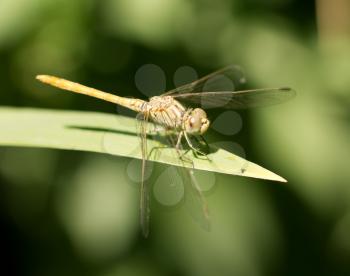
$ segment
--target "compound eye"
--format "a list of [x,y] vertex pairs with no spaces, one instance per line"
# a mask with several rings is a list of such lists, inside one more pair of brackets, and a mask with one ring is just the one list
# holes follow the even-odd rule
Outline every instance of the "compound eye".
[[191,116],[189,122],[190,127],[192,130],[192,132],[196,132],[200,130],[201,126],[201,119],[196,116]]
[[192,116],[195,116],[199,118],[207,118],[207,114],[206,113],[203,109],[199,108],[195,108],[192,113]]
[[199,108],[195,108],[189,115],[188,118],[185,123],[185,126],[186,132],[193,134],[203,134],[207,129],[209,125],[209,121],[205,112],[205,111]]

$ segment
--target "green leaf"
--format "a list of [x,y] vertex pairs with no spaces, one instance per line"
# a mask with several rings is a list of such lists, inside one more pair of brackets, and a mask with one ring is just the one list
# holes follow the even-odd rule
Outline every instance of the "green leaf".
[[[40,109],[22,108],[12,108],[2,107],[0,110],[0,146],[35,147],[88,151],[141,159],[141,152],[139,144],[139,138],[136,132],[136,124],[135,119],[119,115],[108,114],[92,112],[70,111],[61,111]],[[196,169],[221,173],[265,179],[276,181],[287,182],[283,178],[255,164],[225,150],[211,146],[215,152],[208,154],[209,160],[197,158],[192,158]],[[157,151],[157,156],[151,153],[150,160],[157,162],[180,166],[179,160],[175,158],[174,149],[168,147]],[[149,138],[148,145],[149,150],[159,148],[160,143]]]

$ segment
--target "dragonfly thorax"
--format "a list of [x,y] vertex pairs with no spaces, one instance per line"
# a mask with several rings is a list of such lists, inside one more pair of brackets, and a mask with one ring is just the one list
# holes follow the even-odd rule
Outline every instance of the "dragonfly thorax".
[[210,123],[204,110],[199,108],[191,109],[187,109],[179,102],[170,96],[157,96],[150,98],[150,101],[143,106],[143,112],[148,113],[152,121],[159,124],[163,125],[169,128],[181,130],[193,135],[199,135],[205,133],[208,128]]

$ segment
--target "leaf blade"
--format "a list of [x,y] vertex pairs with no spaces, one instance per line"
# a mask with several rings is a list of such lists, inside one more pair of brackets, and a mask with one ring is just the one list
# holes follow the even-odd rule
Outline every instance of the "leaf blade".
[[[136,132],[135,119],[119,115],[108,114],[92,112],[72,111],[64,111],[28,108],[0,107],[0,146],[34,147],[86,151],[108,154],[125,157],[142,159],[142,155],[139,145],[139,140]],[[278,175],[257,165],[220,148],[215,148],[216,152],[209,154],[210,161],[194,158],[194,163],[195,169],[227,174],[244,176],[283,182],[287,181]],[[172,148],[166,148],[161,150],[159,155],[155,158],[149,159],[152,161],[178,166],[179,164],[173,157]],[[150,140],[150,148],[158,146],[157,142]]]

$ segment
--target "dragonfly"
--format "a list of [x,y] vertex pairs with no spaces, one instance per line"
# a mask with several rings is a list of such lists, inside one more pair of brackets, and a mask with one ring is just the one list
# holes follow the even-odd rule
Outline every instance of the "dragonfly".
[[[169,131],[168,140],[171,146],[175,149],[180,165],[179,175],[186,186],[193,209],[193,213],[197,213],[203,227],[209,229],[209,213],[207,204],[198,182],[193,172],[194,167],[192,160],[183,156],[183,141],[196,156],[206,156],[206,154],[193,143],[193,138],[203,137],[211,125],[205,110],[217,108],[238,110],[281,103],[295,96],[295,91],[287,87],[267,88],[243,90],[236,90],[235,85],[245,82],[243,71],[237,65],[231,65],[223,68],[194,81],[171,90],[161,95],[152,97],[147,100],[117,96],[117,95],[105,92],[77,83],[50,75],[36,75],[37,79],[42,82],[61,89],[93,97],[122,106],[136,112],[138,125],[137,130],[140,139],[142,158],[140,193],[140,222],[143,235],[147,237],[149,232],[150,209],[149,184],[145,179],[146,168],[148,157],[147,139],[149,122],[162,127],[165,131]],[[191,166],[185,166],[184,162],[190,162]]]

